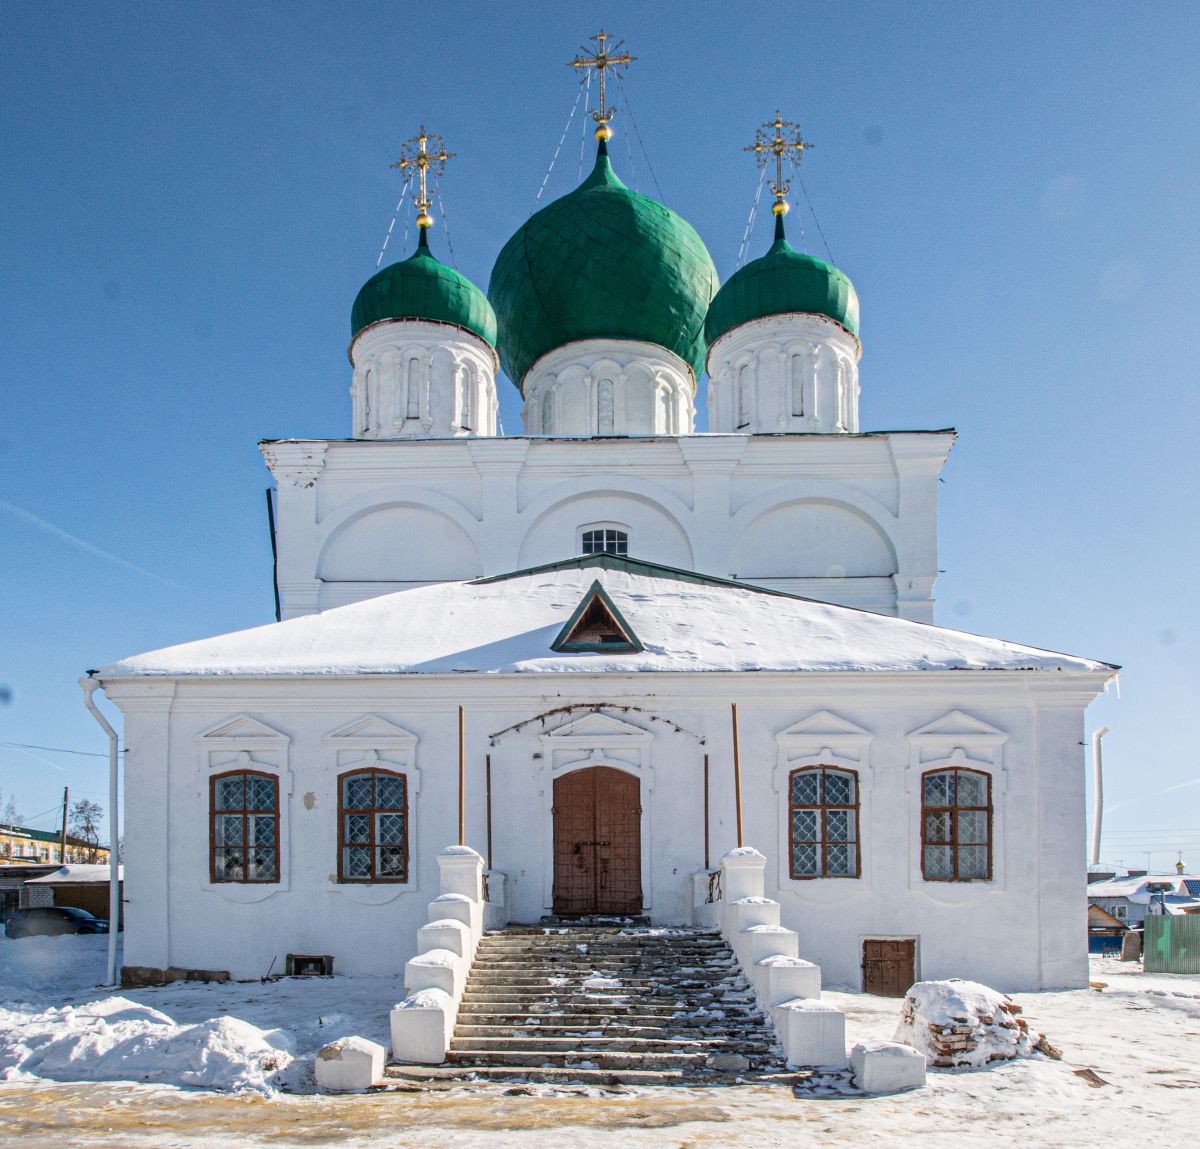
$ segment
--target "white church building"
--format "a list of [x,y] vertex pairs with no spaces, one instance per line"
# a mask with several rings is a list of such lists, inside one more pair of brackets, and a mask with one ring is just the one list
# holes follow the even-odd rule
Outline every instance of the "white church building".
[[[486,294],[432,254],[423,204],[416,252],[372,276],[353,303],[348,438],[266,440],[261,449],[278,489],[278,583],[283,621],[131,657],[92,673],[125,717],[126,966],[220,970],[256,978],[291,954],[332,956],[337,973],[398,973],[426,944],[432,902],[449,905],[445,874],[465,859],[485,872],[478,890],[490,926],[593,915],[642,916],[654,925],[711,924],[731,892],[719,860],[754,855],[764,895],[829,983],[869,989],[872,954],[888,953],[906,978],[968,977],[1007,990],[1081,986],[1086,979],[1083,717],[1115,667],[933,625],[937,478],[955,438],[952,430],[872,431],[859,427],[859,304],[849,278],[784,238],[785,186],[776,188],[775,242],[722,284],[698,233],[666,207],[625,187],[612,168],[602,120],[595,167],[580,187],[534,214],[500,250]],[[499,370],[523,394],[524,434],[497,435]],[[695,433],[697,396],[707,375],[708,432]],[[416,164],[436,162],[422,131]]]

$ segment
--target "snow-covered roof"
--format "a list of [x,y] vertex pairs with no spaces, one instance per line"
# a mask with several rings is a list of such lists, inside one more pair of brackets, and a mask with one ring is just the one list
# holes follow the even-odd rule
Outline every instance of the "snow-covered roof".
[[[106,864],[69,864],[60,867],[50,874],[29,880],[26,884],[74,884],[96,882],[106,882],[110,880],[110,867]],[[123,881],[123,866],[118,866],[118,877]]]
[[1168,897],[1179,895],[1185,898],[1193,897],[1193,892],[1187,883],[1198,880],[1190,876],[1170,874],[1151,874],[1118,877],[1091,883],[1087,887],[1088,900],[1103,898],[1124,898],[1135,904],[1148,904],[1152,897],[1157,898],[1157,894],[1152,894],[1148,888],[1148,884],[1167,884],[1172,892]]
[[[104,679],[150,676],[285,676],[382,674],[781,671],[787,672],[1030,671],[1106,674],[1117,669],[1109,664],[794,596],[608,555],[596,555],[504,576],[434,585],[393,593],[311,615],[133,656],[92,673]],[[645,648],[637,652],[553,651],[550,646],[597,580]]]

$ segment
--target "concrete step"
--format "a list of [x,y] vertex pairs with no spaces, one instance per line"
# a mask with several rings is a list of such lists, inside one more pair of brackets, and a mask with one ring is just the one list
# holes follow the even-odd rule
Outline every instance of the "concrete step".
[[534,1068],[511,1066],[413,1066],[393,1065],[385,1068],[386,1080],[434,1088],[473,1082],[523,1083],[588,1086],[602,1088],[648,1086],[652,1085],[703,1086],[731,1085],[743,1082],[792,1088],[808,1079],[812,1072],[760,1071],[752,1070],[734,1074],[705,1069],[698,1070],[590,1069],[550,1067]]
[[455,1036],[451,1043],[451,1050],[473,1050],[489,1052],[531,1050],[589,1055],[593,1052],[632,1053],[657,1053],[734,1052],[761,1055],[764,1051],[760,1044],[728,1038],[689,1039],[684,1037],[645,1038],[625,1036],[591,1036],[584,1034],[574,1036],[544,1035],[540,1030],[535,1033],[501,1037]]
[[540,1037],[576,1037],[597,1035],[609,1038],[672,1040],[678,1037],[690,1040],[727,1041],[758,1037],[758,1025],[751,1025],[737,1029],[680,1025],[676,1026],[648,1024],[644,1025],[632,1025],[624,1023],[583,1025],[575,1024],[535,1024],[515,1022],[508,1024],[476,1024],[460,1023],[455,1030],[455,1036],[475,1040],[487,1038],[515,1037],[536,1034]]
[[628,1051],[614,1052],[584,1052],[546,1051],[525,1048],[492,1052],[487,1050],[469,1049],[454,1049],[447,1053],[447,1063],[461,1065],[502,1065],[541,1068],[549,1067],[623,1070],[627,1069],[678,1070],[704,1068],[707,1054],[703,1052],[680,1053],[676,1052],[637,1053]]

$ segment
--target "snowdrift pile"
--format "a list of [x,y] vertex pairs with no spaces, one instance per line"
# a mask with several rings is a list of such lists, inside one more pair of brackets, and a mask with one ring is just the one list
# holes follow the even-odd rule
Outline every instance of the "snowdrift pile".
[[1053,1056],[1057,1053],[1040,1034],[1030,1031],[1019,1007],[1007,996],[977,982],[958,979],[918,982],[911,987],[905,997],[895,1039],[924,1053],[930,1065],[939,1068],[978,1068],[993,1062],[1032,1056],[1036,1051]]
[[291,1038],[282,1030],[265,1031],[236,1018],[222,1017],[191,1025],[178,1025],[164,1013],[122,997],[111,997],[84,1005],[43,1010],[0,1008],[0,1080],[17,1080],[38,1077],[62,1081],[116,1081],[150,1082],[228,1091],[274,1092],[268,1078],[291,1063]]

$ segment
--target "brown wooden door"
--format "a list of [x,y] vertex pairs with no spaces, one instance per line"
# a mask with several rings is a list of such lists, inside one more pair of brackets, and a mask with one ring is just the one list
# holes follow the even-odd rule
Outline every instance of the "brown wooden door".
[[640,874],[640,782],[635,776],[607,767],[591,767],[566,774],[555,780],[553,795],[554,855],[553,912],[564,915],[641,913],[642,905]]
[[915,980],[915,939],[868,939],[863,942],[863,992],[882,996],[903,997]]

